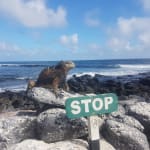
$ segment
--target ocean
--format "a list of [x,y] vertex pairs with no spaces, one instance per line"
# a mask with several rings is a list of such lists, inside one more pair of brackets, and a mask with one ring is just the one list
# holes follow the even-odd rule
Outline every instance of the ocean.
[[[77,74],[75,75],[79,76],[86,74],[89,74],[93,76],[97,74],[108,76],[116,76],[131,75],[135,75],[140,73],[149,72],[150,72],[150,59],[126,59],[118,60],[120,59],[116,60],[90,60],[74,61],[76,65],[76,68],[72,69],[69,73],[67,77],[69,79],[72,75]],[[0,62],[0,92],[2,92],[6,90],[17,91],[24,90],[26,89],[28,80],[31,79],[36,80],[41,70],[46,67],[54,65],[58,62],[56,61],[32,61],[28,62]]]

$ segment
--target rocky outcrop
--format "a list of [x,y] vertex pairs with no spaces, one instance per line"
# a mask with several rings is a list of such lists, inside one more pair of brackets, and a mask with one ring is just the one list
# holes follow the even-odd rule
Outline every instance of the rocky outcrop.
[[0,114],[0,145],[0,149],[3,149],[9,145],[20,142],[25,139],[33,138],[37,137],[35,135],[35,131],[36,117],[35,117],[33,112],[12,112],[8,113]]
[[[101,149],[115,150],[149,150],[148,140],[150,136],[150,111],[149,94],[150,96],[149,87],[149,78],[146,73],[147,80],[143,75],[136,79],[128,80],[131,77],[108,77],[96,75],[94,77],[87,75],[79,77],[74,76],[73,78],[68,81],[72,91],[80,92],[79,94],[75,93],[68,93],[62,90],[55,96],[52,91],[39,87],[32,88],[27,92],[20,92],[16,93],[7,91],[0,94],[0,150],[23,150],[25,149],[44,150],[54,149],[69,150],[74,148],[84,150],[88,149],[88,143],[82,140],[88,140],[87,123],[87,118],[73,119],[68,119],[65,110],[65,103],[67,98],[84,96],[91,92],[90,96],[95,95],[94,93],[114,92],[118,94],[120,99],[118,109],[119,110],[110,114],[99,115],[99,122],[100,134],[103,139],[101,139]],[[143,93],[145,97],[141,97]]]
[[48,109],[53,108],[63,108],[64,110],[65,106],[65,103],[67,99],[68,98],[73,97],[77,97],[82,95],[75,93],[69,93],[63,90],[61,90],[60,89],[59,94],[55,95],[54,92],[49,89],[47,89],[40,87],[35,87],[33,88],[27,92],[27,94],[28,98],[33,100],[36,105],[36,109],[38,114]]
[[132,105],[136,105],[134,104],[141,102],[145,102],[145,98],[138,96],[134,95],[130,95],[130,97],[129,95],[127,100],[120,100],[119,103],[121,105],[125,108],[125,111],[128,115],[128,106]]
[[136,103],[135,105],[130,105],[128,109],[128,114],[133,116],[138,119],[138,120],[144,124],[147,124],[145,125],[150,126],[150,103],[142,102],[138,102],[140,103]]
[[105,128],[104,132],[103,133],[104,137],[118,150],[149,150],[149,145],[146,136],[141,132],[137,129],[129,126],[125,124],[117,122],[118,121],[111,120],[107,120],[104,128]]
[[142,102],[138,102],[140,103],[136,103],[135,105],[130,105],[128,108],[128,114],[134,117],[141,122],[145,129],[145,133],[148,137],[150,141],[150,103]]
[[74,139],[76,140],[68,141],[58,142],[49,144],[42,141],[34,140],[27,140],[20,142],[22,143],[17,144],[10,148],[10,150],[29,150],[27,149],[34,150],[79,150],[77,149],[82,150],[88,150],[88,146],[87,142],[83,141],[84,140],[80,140]]
[[72,94],[64,91],[65,90],[61,90],[60,89],[59,94],[57,97],[50,89],[46,89],[41,87],[36,87],[32,88],[32,89],[28,91],[27,96],[31,99],[35,100],[36,101],[40,104],[45,104],[55,107],[60,107],[64,108],[65,106],[66,99],[70,97],[75,97],[80,96],[79,94],[75,93]]
[[150,101],[150,83],[149,85],[150,77],[150,73],[145,73],[147,74],[140,74],[136,76],[126,76],[120,77],[104,76],[96,74],[94,77],[89,75],[77,76],[74,75],[71,79],[68,80],[68,83],[71,90],[78,93],[104,93],[113,92],[117,94],[120,98],[121,99],[128,99],[128,96],[131,95],[137,95],[145,98],[146,101]]
[[25,140],[10,147],[9,149],[12,150],[29,150],[27,149],[32,150],[48,150],[49,148],[49,144],[46,143],[42,141],[37,140],[33,140],[29,139],[27,140]]
[[85,118],[77,119],[68,119],[66,115],[65,110],[57,108],[58,109],[50,109],[40,114],[37,119],[37,131],[40,139],[48,143],[53,142],[64,140],[79,138],[87,136],[88,131],[87,130],[87,121]]
[[37,103],[28,97],[27,96],[25,91],[18,92],[6,91],[2,93],[0,93],[0,113],[5,112],[13,111],[24,110],[37,110],[39,106],[38,105]]
[[142,132],[144,131],[144,128],[142,124],[136,119],[130,116],[124,115],[120,115],[122,114],[119,115],[115,117],[110,117],[111,119],[119,122],[127,125],[131,127],[132,127],[136,128]]

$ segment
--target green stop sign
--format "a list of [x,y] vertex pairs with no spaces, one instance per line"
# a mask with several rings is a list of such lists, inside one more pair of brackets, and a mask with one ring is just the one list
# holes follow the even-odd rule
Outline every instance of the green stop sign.
[[69,98],[66,100],[66,104],[65,104],[67,116],[70,118],[78,118],[86,116],[90,116],[98,114],[102,114],[109,113],[116,111],[118,107],[118,99],[116,95],[117,94],[111,93],[107,93],[109,94],[101,94],[93,96],[89,96],[77,97]]

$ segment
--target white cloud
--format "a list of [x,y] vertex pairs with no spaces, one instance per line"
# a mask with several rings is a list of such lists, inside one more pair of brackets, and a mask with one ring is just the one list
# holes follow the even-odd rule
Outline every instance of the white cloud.
[[98,11],[92,10],[94,11],[90,11],[86,13],[85,18],[85,22],[88,26],[92,27],[96,27],[100,26],[100,23]]
[[150,12],[150,0],[140,0],[145,11]]
[[108,42],[109,47],[113,49],[115,51],[117,51],[124,46],[125,43],[122,41],[122,43],[118,37],[112,37]]
[[76,50],[78,47],[78,35],[76,32],[75,34],[69,35],[62,35],[60,38],[60,43],[66,47],[71,49]]
[[101,46],[95,43],[93,43],[89,45],[89,49],[93,51],[100,51],[101,50]]
[[149,44],[150,38],[150,30],[149,26],[150,22],[150,18],[148,17],[134,17],[127,19],[128,18],[119,17],[116,24],[116,28],[114,28],[113,27],[111,35],[109,32],[109,36],[110,38],[108,42],[108,46],[112,49],[117,52],[121,51],[125,51],[132,52],[130,51],[139,52],[146,51],[148,52],[150,48],[150,42]]
[[87,45],[88,46],[84,48],[87,49],[89,54],[90,54],[89,57],[93,56],[96,57],[94,56],[101,57],[102,57],[104,53],[103,54],[104,50],[104,46],[102,49],[102,46],[99,44],[95,43],[91,43]]
[[28,50],[24,48],[20,47],[20,46],[13,43],[11,43],[4,41],[0,41],[0,52],[2,55],[9,56],[13,56],[17,55],[17,56],[26,58],[36,54],[37,52],[37,50],[33,49],[28,49]]
[[60,6],[55,10],[51,9],[53,8],[47,8],[45,0],[6,0],[0,0],[0,11],[5,15],[7,15],[7,17],[16,18],[14,19],[27,27],[45,27],[50,26],[55,27],[59,27],[63,26],[67,24],[67,22],[66,18],[67,14],[66,10],[62,7]]
[[140,17],[142,18],[138,17],[133,17],[129,19],[127,19],[122,17],[121,16],[118,20],[117,24],[120,32],[125,35],[129,35],[139,32],[143,32],[147,30],[149,30],[150,18],[148,17],[142,17],[144,18]]
[[113,51],[117,52],[122,51],[126,50],[124,51],[130,51],[134,50],[130,42],[130,41],[122,39],[118,37],[113,37],[109,40],[108,44],[111,49],[113,49]]
[[8,43],[3,41],[0,41],[0,52],[10,52],[8,53],[13,52],[20,52],[21,50],[17,45]]

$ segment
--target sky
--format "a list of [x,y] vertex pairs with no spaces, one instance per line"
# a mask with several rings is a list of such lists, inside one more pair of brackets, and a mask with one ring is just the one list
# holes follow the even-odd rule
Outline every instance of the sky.
[[150,0],[77,0],[73,1],[69,0],[0,0],[0,61],[42,61],[65,60],[79,60],[110,59],[117,59],[140,58],[150,58]]

